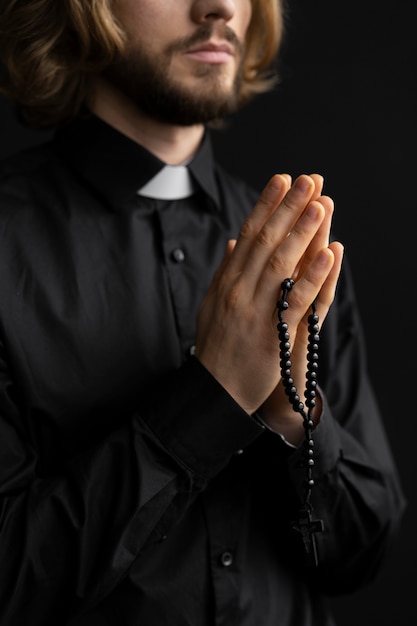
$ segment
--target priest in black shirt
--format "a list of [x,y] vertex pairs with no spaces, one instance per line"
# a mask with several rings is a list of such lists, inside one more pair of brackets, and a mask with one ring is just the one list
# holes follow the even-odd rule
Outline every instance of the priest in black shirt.
[[65,2],[5,0],[0,7],[0,53],[5,69],[0,88],[14,101],[29,125],[57,130],[49,142],[8,159],[0,169],[0,626],[187,626],[328,626],[333,623],[323,597],[356,590],[372,580],[395,536],[404,508],[404,498],[367,371],[361,323],[343,246],[331,236],[332,199],[322,193],[322,176],[276,174],[260,195],[217,165],[210,142],[211,126],[272,85],[268,71],[280,45],[283,18],[279,0],[69,0]]

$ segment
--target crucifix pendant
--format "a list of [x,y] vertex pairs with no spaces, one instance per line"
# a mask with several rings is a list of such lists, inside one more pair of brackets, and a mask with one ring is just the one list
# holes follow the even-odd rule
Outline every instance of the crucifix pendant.
[[306,554],[307,564],[313,566],[318,566],[318,561],[317,548],[315,538],[315,533],[324,531],[324,524],[322,520],[313,520],[311,516],[311,512],[309,508],[301,508],[298,522],[292,522],[292,528],[301,534]]

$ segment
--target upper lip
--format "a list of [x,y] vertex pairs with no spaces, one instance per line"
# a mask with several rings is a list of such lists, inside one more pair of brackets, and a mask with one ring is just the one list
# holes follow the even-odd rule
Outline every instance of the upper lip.
[[185,52],[190,53],[205,51],[224,52],[233,55],[233,49],[231,45],[225,42],[223,43],[205,42],[207,43],[202,43],[192,47]]

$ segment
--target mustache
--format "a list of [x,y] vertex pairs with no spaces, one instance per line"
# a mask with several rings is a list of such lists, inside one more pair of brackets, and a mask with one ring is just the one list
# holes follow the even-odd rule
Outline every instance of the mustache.
[[[206,25],[201,27],[193,34],[187,37],[179,38],[167,47],[167,51],[170,55],[174,53],[184,51],[200,43],[203,43],[209,40],[212,36],[215,29],[211,26]],[[216,28],[216,36],[225,40],[232,45],[239,54],[243,55],[244,46],[235,33],[229,26],[225,25],[220,32]]]

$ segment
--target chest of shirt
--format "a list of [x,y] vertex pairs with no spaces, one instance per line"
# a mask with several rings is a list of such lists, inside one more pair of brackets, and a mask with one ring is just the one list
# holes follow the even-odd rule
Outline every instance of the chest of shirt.
[[[180,366],[194,342],[197,311],[215,270],[223,255],[228,233],[218,214],[208,211],[196,211],[193,205],[184,201],[158,203],[135,198],[128,210],[109,212],[90,201],[86,212],[73,205],[45,207],[19,213],[9,229],[2,262],[7,271],[2,272],[0,312],[2,335],[14,383],[18,388],[31,428],[45,425],[65,439],[88,429],[97,430],[97,424],[113,428],[115,416],[129,412],[147,385],[159,374]],[[50,441],[51,435],[38,434],[37,439]]]

